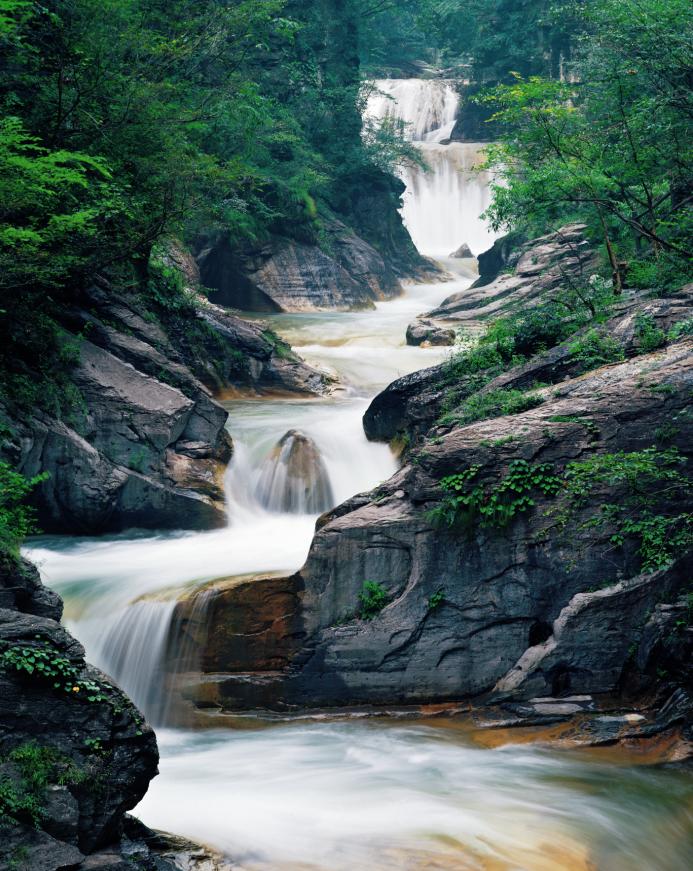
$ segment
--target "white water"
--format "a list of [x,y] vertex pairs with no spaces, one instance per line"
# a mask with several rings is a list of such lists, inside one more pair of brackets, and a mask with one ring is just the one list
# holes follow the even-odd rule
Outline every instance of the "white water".
[[496,236],[479,217],[490,206],[489,173],[478,170],[483,161],[482,146],[472,143],[453,143],[442,145],[452,133],[460,99],[451,84],[443,80],[387,79],[374,82],[375,90],[369,98],[366,116],[372,119],[387,117],[400,121],[405,127],[405,134],[421,151],[427,168],[408,166],[402,169],[401,176],[407,188],[403,200],[403,219],[418,250],[438,259],[445,258],[466,242],[475,255],[489,248]]
[[[686,835],[691,825],[690,793],[675,774],[596,763],[530,747],[487,750],[473,746],[464,732],[369,722],[296,723],[264,728],[256,722],[236,718],[233,730],[197,732],[166,730],[160,733],[161,771],[137,811],[145,823],[211,843],[253,871],[415,871],[490,869],[508,871],[674,871],[685,868]],[[148,713],[156,716],[164,703],[156,689],[176,592],[219,576],[295,570],[304,562],[313,532],[315,515],[281,514],[263,509],[256,497],[259,476],[276,443],[292,427],[308,434],[320,451],[336,503],[389,477],[397,465],[387,446],[367,443],[360,422],[371,396],[399,375],[438,362],[445,351],[406,347],[403,334],[412,318],[471,282],[470,262],[453,264],[462,274],[451,283],[411,286],[402,298],[377,305],[376,311],[350,314],[282,315],[267,319],[306,359],[337,371],[346,389],[329,400],[234,401],[228,404],[235,454],[228,475],[229,527],[211,532],[126,535],[97,539],[43,538],[26,550],[40,564],[44,580],[65,597],[67,624],[86,646],[89,658],[111,673]],[[483,177],[456,171],[472,149],[439,144],[451,122],[449,92],[428,84],[396,86],[430,161],[439,160],[430,176],[411,175],[404,217],[423,253],[445,255],[465,241],[478,251],[491,236],[478,218],[486,196]],[[179,653],[186,662],[196,654],[187,648]]]

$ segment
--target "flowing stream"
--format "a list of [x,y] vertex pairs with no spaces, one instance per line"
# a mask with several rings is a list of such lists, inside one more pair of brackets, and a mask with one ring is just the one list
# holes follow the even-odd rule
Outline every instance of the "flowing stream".
[[[162,771],[136,811],[147,824],[207,842],[235,858],[240,869],[338,871],[397,869],[502,869],[509,871],[679,871],[685,867],[693,815],[693,791],[684,776],[598,756],[556,751],[529,745],[485,749],[461,725],[317,719],[269,724],[246,718],[229,718],[229,730],[158,729]],[[403,297],[378,304],[374,312],[277,315],[267,318],[306,360],[337,373],[344,388],[328,399],[237,400],[226,403],[236,451],[227,476],[229,527],[209,532],[135,533],[91,539],[44,537],[33,541],[26,552],[39,565],[45,582],[64,596],[68,628],[85,644],[89,658],[110,674],[155,722],[164,718],[160,669],[177,595],[216,577],[298,569],[306,557],[318,512],[388,478],[398,466],[388,446],[367,442],[360,420],[372,396],[398,376],[442,360],[445,350],[407,347],[403,338],[409,321],[473,281],[475,261],[447,259],[465,241],[476,255],[494,238],[479,216],[488,203],[488,178],[472,169],[478,160],[478,146],[446,143],[454,123],[458,97],[445,81],[385,80],[370,99],[368,113],[379,118],[389,114],[404,121],[430,168],[405,170],[404,220],[421,252],[445,261],[455,275],[449,282],[406,286]]]

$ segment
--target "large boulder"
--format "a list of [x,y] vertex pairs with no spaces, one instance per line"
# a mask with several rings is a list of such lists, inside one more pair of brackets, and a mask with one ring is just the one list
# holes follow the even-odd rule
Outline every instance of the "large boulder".
[[53,871],[66,868],[81,869],[86,855],[119,841],[125,813],[139,802],[157,771],[158,755],[154,733],[124,694],[102,673],[85,663],[83,648],[59,624],[63,603],[43,587],[34,567],[4,552],[0,553],[0,782],[3,788],[0,800],[0,867]]
[[378,251],[338,220],[325,221],[325,242],[323,247],[283,237],[274,237],[260,246],[240,248],[223,235],[200,240],[197,258],[203,285],[214,290],[211,296],[213,302],[232,308],[259,312],[345,310],[372,308],[376,300],[388,299],[401,293],[398,276]]
[[[481,321],[503,314],[508,307],[531,306],[544,300],[550,293],[574,282],[585,282],[597,266],[597,256],[585,236],[586,225],[572,223],[546,236],[529,241],[517,251],[516,242],[499,240],[497,251],[493,248],[480,258],[482,276],[469,289],[452,294],[437,307],[421,317],[442,329],[457,329],[476,325]],[[497,269],[502,263],[502,268],[512,267],[512,271],[499,273]],[[414,322],[409,329],[413,336],[416,330]]]
[[27,408],[0,399],[0,455],[28,477],[47,471],[49,477],[35,489],[34,498],[43,530],[89,534],[133,528],[213,528],[226,524],[223,477],[233,448],[225,425],[229,414],[214,397],[212,390],[313,394],[327,391],[329,379],[303,362],[266,325],[249,322],[202,301],[191,310],[190,320],[149,316],[138,298],[101,281],[84,290],[79,305],[63,311],[61,321],[80,355],[71,373],[78,401],[67,415],[60,417],[43,408]]

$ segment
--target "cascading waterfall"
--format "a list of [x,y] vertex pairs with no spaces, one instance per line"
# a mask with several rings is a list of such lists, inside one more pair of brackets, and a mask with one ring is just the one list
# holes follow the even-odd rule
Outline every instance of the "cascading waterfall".
[[[231,720],[236,730],[158,730],[162,769],[136,812],[147,825],[176,832],[221,849],[248,871],[301,867],[324,871],[399,871],[425,868],[526,869],[533,871],[653,871],[678,871],[690,856],[690,791],[681,772],[632,767],[535,746],[489,749],[471,740],[467,726],[445,719],[436,728],[421,723],[307,720],[258,729],[242,718]],[[25,553],[39,565],[44,581],[65,598],[67,627],[84,643],[89,659],[112,675],[155,723],[186,722],[168,689],[200,668],[215,594],[212,578],[298,570],[307,555],[318,511],[376,486],[396,470],[396,462],[387,445],[367,443],[360,420],[371,396],[400,375],[441,362],[446,351],[405,346],[405,327],[416,315],[472,283],[474,262],[455,262],[458,278],[451,282],[409,286],[401,298],[377,304],[375,312],[271,316],[271,323],[308,361],[328,366],[339,374],[345,389],[325,400],[239,400],[227,404],[235,450],[227,478],[229,526],[209,532],[127,534],[99,539],[48,538],[34,541]],[[390,116],[409,122],[410,134],[432,169],[405,171],[404,218],[422,254],[445,257],[464,241],[478,254],[493,237],[478,216],[488,203],[487,178],[474,172],[479,146],[447,143],[458,107],[455,91],[443,80],[388,80],[378,85],[395,99],[374,94],[369,109],[375,118]],[[304,489],[287,500],[287,470],[298,447],[309,456],[313,473],[322,465],[320,499],[310,500]],[[314,513],[290,513],[292,507]]]
[[490,246],[495,238],[491,230],[479,217],[490,206],[489,175],[478,167],[484,162],[480,144],[449,142],[459,108],[459,97],[451,83],[438,79],[387,79],[374,82],[375,89],[368,99],[366,118],[375,120],[391,118],[403,123],[406,135],[421,151],[426,167],[406,166],[401,170],[401,177],[406,186],[402,211],[404,222],[420,252],[444,261],[465,242],[476,256]]

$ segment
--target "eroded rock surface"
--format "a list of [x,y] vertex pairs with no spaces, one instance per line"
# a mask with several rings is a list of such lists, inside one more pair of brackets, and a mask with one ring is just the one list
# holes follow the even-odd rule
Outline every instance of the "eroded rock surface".
[[[468,327],[488,318],[501,315],[509,304],[514,307],[531,305],[542,299],[552,290],[575,283],[585,283],[596,266],[595,252],[585,238],[585,226],[580,224],[568,225],[553,233],[526,243],[517,251],[514,242],[506,242],[505,247],[502,240],[480,258],[483,271],[479,280],[468,289],[451,295],[436,308],[422,316],[427,322],[432,322],[442,329],[456,329]],[[413,335],[416,331],[416,320],[409,328]],[[498,274],[497,268],[513,270]],[[494,280],[487,280],[496,272]]]
[[233,448],[225,426],[228,414],[212,395],[212,388],[311,394],[327,390],[327,378],[301,361],[289,348],[261,324],[252,324],[214,307],[201,304],[194,316],[205,327],[192,335],[183,324],[173,320],[166,329],[161,321],[144,317],[137,299],[104,284],[96,284],[83,293],[82,305],[64,313],[63,320],[80,355],[71,375],[78,392],[72,410],[60,419],[47,410],[18,408],[0,400],[0,421],[4,422],[0,455],[28,477],[44,471],[50,475],[34,492],[43,530],[92,533],[131,528],[212,528],[225,524],[223,475]]

